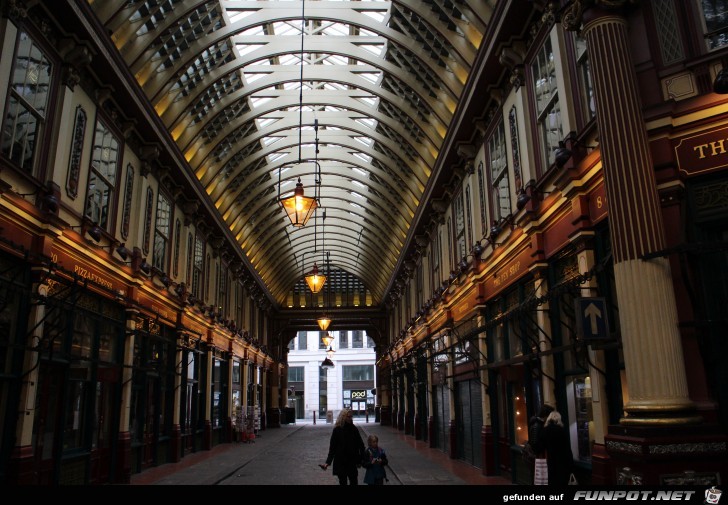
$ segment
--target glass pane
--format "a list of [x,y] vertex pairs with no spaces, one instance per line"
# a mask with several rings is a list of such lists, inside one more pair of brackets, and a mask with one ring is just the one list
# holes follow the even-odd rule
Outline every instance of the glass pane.
[[15,97],[11,93],[4,125],[3,132],[1,149],[3,154],[19,167],[28,172],[32,171],[34,162],[33,158],[38,125],[36,119],[27,108],[23,107]]
[[728,43],[728,0],[702,0],[702,6],[706,29],[706,39],[708,44],[708,48],[711,50],[724,46]]
[[79,381],[70,381],[69,385],[70,387],[69,395],[70,401],[69,406],[63,426],[64,431],[63,448],[65,450],[73,449],[82,447],[82,435],[84,432],[85,411],[86,403],[85,393],[86,383]]

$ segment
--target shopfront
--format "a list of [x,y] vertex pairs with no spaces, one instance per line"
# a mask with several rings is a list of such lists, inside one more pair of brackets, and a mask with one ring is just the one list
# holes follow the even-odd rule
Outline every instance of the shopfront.
[[121,369],[125,328],[125,317],[123,307],[93,292],[86,282],[52,275],[46,280],[49,286],[40,350],[40,361],[33,432],[33,447],[37,484],[99,484],[113,481],[118,440],[121,398]]

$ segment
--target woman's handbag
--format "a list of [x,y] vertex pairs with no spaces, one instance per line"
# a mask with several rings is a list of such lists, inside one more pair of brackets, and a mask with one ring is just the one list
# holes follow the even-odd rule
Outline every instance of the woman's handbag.
[[534,465],[534,485],[548,485],[548,473],[547,460],[544,458],[536,458]]

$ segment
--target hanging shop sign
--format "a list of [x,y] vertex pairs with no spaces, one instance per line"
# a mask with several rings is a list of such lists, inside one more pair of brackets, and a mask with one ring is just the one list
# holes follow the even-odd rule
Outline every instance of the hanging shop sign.
[[679,171],[688,176],[698,175],[728,167],[728,126],[701,133],[676,139],[674,149]]

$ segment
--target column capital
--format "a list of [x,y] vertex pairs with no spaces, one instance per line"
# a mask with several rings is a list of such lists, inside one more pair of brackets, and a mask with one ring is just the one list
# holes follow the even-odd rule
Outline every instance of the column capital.
[[567,30],[574,31],[580,30],[585,17],[590,18],[597,16],[599,11],[613,13],[626,7],[630,4],[636,4],[640,0],[574,0],[564,7],[563,13],[561,19],[562,26]]

